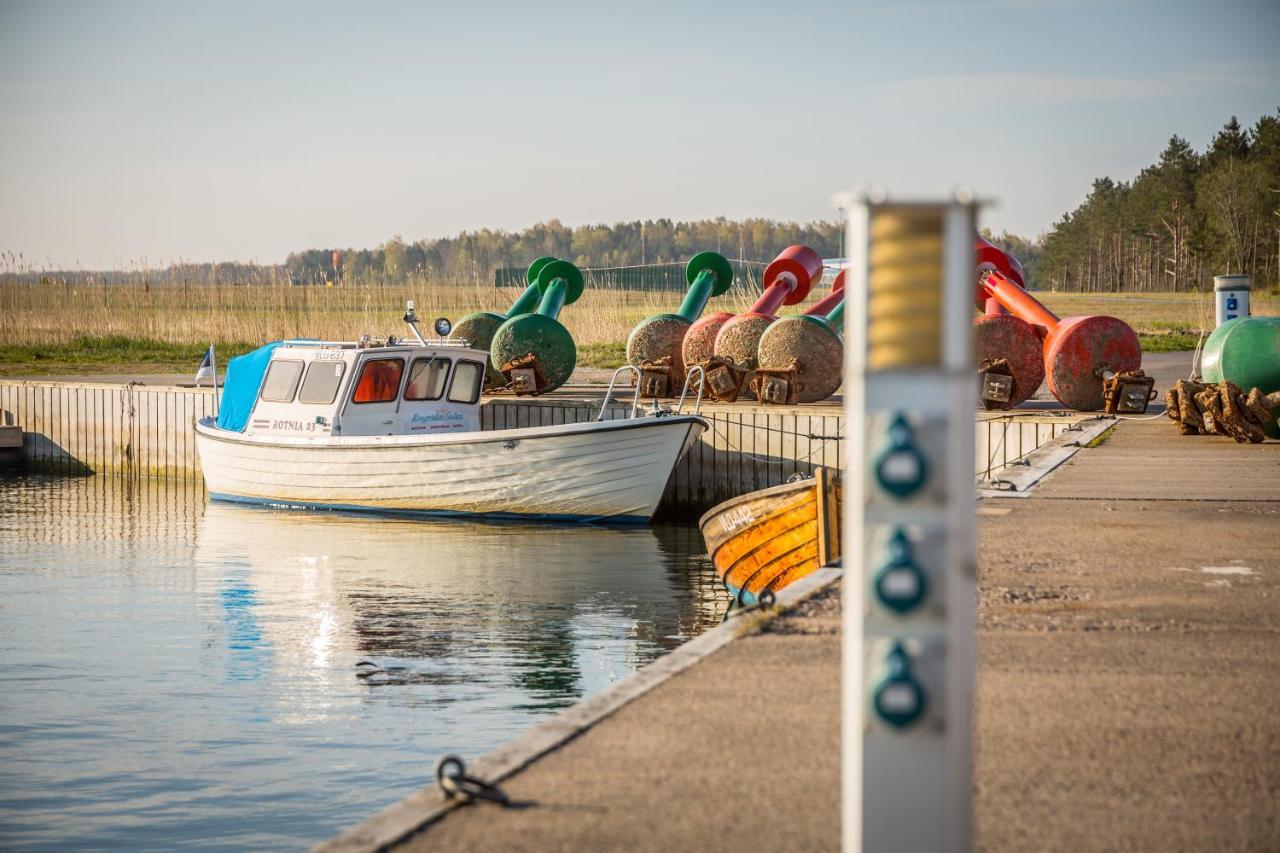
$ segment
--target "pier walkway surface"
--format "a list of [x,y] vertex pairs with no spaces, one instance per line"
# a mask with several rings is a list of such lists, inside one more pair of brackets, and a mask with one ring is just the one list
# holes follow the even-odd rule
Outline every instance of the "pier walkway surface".
[[[984,850],[1061,850],[1280,849],[1280,444],[1238,445],[1222,437],[1180,437],[1169,420],[1123,421],[1103,444],[1079,453],[1028,496],[980,502],[980,661],[975,734],[975,845]],[[666,680],[501,783],[515,807],[482,804],[452,810],[401,845],[409,850],[833,850],[839,848],[839,596],[830,588],[747,636],[741,637]]]

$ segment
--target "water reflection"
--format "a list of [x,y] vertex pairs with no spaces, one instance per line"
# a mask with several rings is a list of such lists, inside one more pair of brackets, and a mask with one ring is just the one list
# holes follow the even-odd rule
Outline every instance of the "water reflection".
[[0,481],[0,764],[0,847],[61,847],[71,840],[91,846],[299,846],[322,838],[425,782],[433,759],[446,750],[474,756],[514,736],[541,717],[617,680],[718,621],[724,601],[693,526],[615,529],[408,521],[206,505],[202,491],[187,484],[21,478]]
[[[494,525],[476,522],[426,522],[266,510],[212,504],[199,523],[197,565],[206,583],[219,585],[218,609],[230,668],[243,678],[249,661],[311,674],[301,685],[317,708],[332,709],[336,686],[359,679],[365,687],[474,685],[479,681],[518,695],[514,706],[531,711],[561,707],[639,667],[703,629],[716,615],[701,599],[709,580],[701,564],[690,560],[685,532],[666,529],[667,545],[653,529]],[[438,705],[467,700],[467,691],[422,691],[400,696],[397,701]],[[294,713],[303,695],[290,696]],[[227,571],[243,564],[247,572]]]

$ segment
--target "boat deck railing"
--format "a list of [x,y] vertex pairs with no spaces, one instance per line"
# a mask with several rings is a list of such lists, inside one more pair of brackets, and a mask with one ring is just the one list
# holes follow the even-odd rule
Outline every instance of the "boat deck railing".
[[624,372],[634,373],[635,388],[630,417],[638,417],[640,394],[641,387],[640,383],[641,373],[638,367],[628,364],[624,364],[615,370],[612,375],[601,405],[600,411],[595,420],[603,421],[619,376]]
[[[611,377],[610,382],[603,399],[596,421],[603,421],[619,377],[624,372],[634,373],[635,390],[632,403],[630,417],[639,417],[640,408],[641,372],[635,365],[625,364],[615,370]],[[670,413],[683,414],[683,410],[695,372],[698,376],[697,394],[693,415],[700,415],[706,379],[705,369],[700,365],[695,365],[687,370],[683,387],[675,409]],[[657,402],[655,397],[655,414],[657,410]]]

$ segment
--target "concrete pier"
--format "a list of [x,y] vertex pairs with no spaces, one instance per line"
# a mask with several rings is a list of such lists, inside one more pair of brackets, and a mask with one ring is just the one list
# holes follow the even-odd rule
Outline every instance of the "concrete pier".
[[[980,657],[975,726],[975,848],[992,850],[1171,849],[1276,849],[1280,844],[1280,700],[1280,557],[1273,544],[1280,525],[1280,444],[1240,445],[1223,438],[1179,436],[1168,420],[1122,421],[1102,444],[1079,452],[1022,499],[994,498],[980,502]],[[472,762],[478,775],[503,767],[497,779],[514,807],[487,803],[448,810],[433,784],[381,815],[401,822],[390,846],[413,850],[528,850],[839,849],[839,649],[836,601],[819,592],[780,615],[744,617],[736,638],[663,677],[583,730],[579,724],[521,764],[504,748]],[[334,850],[371,850],[372,820],[329,842]]]

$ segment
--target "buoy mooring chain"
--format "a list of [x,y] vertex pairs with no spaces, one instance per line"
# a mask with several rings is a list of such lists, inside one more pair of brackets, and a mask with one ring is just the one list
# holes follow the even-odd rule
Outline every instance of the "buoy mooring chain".
[[435,765],[435,774],[437,782],[444,796],[465,803],[483,800],[506,806],[510,805],[510,800],[498,786],[467,775],[464,760],[457,755],[449,754],[438,759]]
[[776,596],[772,590],[766,590],[759,595],[755,603],[748,605],[744,603],[745,589],[731,599],[721,622],[726,622],[731,618],[740,616],[750,612],[772,608],[776,603]]

